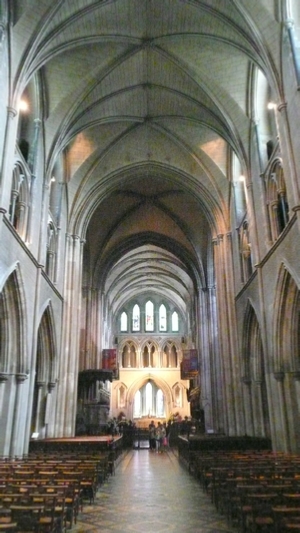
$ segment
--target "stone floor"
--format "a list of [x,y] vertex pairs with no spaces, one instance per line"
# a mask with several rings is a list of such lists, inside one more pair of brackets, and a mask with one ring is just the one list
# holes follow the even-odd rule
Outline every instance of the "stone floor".
[[73,527],[72,532],[81,533],[97,532],[106,533],[214,533],[235,532],[217,512],[210,501],[210,497],[204,493],[198,483],[179,462],[176,456],[171,451],[160,455],[145,449],[129,451],[122,459],[116,469],[115,475],[110,477],[99,490],[94,504],[90,505],[85,504],[76,526]]

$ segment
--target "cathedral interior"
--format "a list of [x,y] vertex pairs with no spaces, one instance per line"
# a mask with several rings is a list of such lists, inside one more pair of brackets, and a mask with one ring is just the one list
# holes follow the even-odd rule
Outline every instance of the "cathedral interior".
[[99,431],[109,419],[121,416],[143,426],[151,419],[167,420],[174,416],[203,417],[204,433],[269,438],[275,451],[300,452],[300,135],[300,4],[295,0],[0,0],[0,456],[12,457],[26,454],[33,434],[39,438],[75,436],[78,417],[90,418]]

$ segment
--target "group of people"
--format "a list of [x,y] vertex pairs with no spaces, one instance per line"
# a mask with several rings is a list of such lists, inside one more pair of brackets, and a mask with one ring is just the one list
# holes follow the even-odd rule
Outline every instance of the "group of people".
[[169,440],[168,442],[169,434],[169,428],[165,422],[161,423],[160,420],[156,426],[153,419],[149,425],[149,439],[150,451],[158,453],[161,453],[167,449],[169,445]]

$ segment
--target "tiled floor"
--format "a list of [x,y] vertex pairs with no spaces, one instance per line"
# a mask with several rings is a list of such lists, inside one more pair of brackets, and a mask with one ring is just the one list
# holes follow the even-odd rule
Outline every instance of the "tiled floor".
[[73,527],[72,532],[81,533],[97,532],[106,533],[214,533],[235,532],[217,512],[208,495],[204,494],[198,483],[178,461],[177,457],[171,452],[159,455],[146,449],[129,451],[116,468],[115,475],[110,477],[99,490],[94,505],[85,505],[76,526]]

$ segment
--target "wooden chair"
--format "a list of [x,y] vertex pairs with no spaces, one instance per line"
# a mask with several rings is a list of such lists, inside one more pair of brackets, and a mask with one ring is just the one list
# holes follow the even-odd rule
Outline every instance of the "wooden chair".
[[4,532],[8,531],[12,532],[17,530],[17,522],[12,521],[12,514],[10,509],[3,507],[1,508],[0,509],[0,532]]

